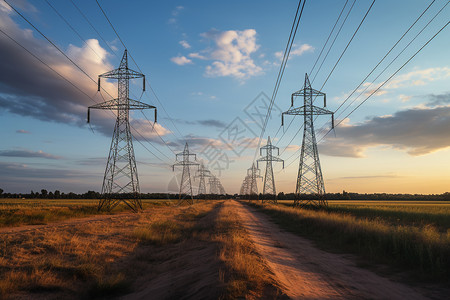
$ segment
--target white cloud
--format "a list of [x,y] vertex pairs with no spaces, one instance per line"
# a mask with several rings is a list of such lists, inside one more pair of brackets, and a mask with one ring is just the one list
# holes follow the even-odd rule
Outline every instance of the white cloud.
[[251,54],[257,51],[259,47],[256,42],[256,32],[253,28],[241,31],[231,30],[222,32],[217,30],[213,30],[202,34],[202,36],[215,42],[215,48],[206,50],[207,56],[201,55],[197,53],[191,53],[189,56],[193,58],[206,59],[214,61],[208,67],[207,65],[205,74],[210,77],[216,77],[229,76],[240,79],[245,79],[262,73],[262,68],[256,65],[251,56]]
[[290,56],[300,56],[305,53],[308,52],[313,52],[315,48],[312,46],[308,44],[303,44],[301,45],[294,45],[290,53]]
[[174,10],[173,9],[171,13],[172,17],[170,19],[169,17],[168,23],[171,24],[175,24],[177,21],[177,17],[184,8],[183,6],[176,6]]
[[188,54],[189,57],[194,58],[205,60],[209,59],[207,57],[200,54],[196,52],[195,52],[193,53]]
[[[307,52],[312,52],[316,49],[314,47],[308,44],[294,45],[296,44],[294,44],[290,52],[290,58],[297,56],[300,56]],[[282,51],[277,51],[279,52],[275,52],[274,55],[277,59],[282,60],[284,52]]]
[[442,80],[446,79],[450,77],[450,67],[438,67],[434,68],[431,68],[411,71],[411,72],[394,77],[391,81],[386,84],[385,89],[392,89],[408,87],[415,86],[421,86],[433,81],[438,80]]
[[192,60],[187,58],[184,56],[180,56],[178,57],[173,57],[172,56],[171,61],[178,65],[192,64]]
[[190,49],[191,47],[189,43],[185,40],[180,41],[179,43],[182,47],[186,49]]

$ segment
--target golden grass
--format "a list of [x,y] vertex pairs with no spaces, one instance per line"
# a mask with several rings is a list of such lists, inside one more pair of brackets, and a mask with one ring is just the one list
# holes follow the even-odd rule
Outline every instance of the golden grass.
[[[142,263],[141,257],[135,254],[136,250],[149,241],[157,247],[161,247],[169,243],[174,243],[188,237],[180,235],[186,233],[186,228],[190,230],[198,220],[198,216],[203,216],[216,205],[210,203],[206,205],[199,205],[194,208],[185,208],[162,206],[156,206],[152,209],[140,214],[129,213],[113,219],[107,219],[97,222],[76,223],[70,226],[56,226],[52,225],[31,231],[26,231],[9,234],[5,233],[1,234],[0,245],[0,298],[13,299],[17,293],[24,294],[31,298],[38,293],[50,292],[57,298],[87,298],[104,297],[129,292],[132,282]],[[152,251],[146,255],[150,260],[161,251]],[[127,267],[122,266],[123,261],[127,261]],[[148,229],[147,233],[141,234],[143,229]]]
[[262,295],[268,292],[266,287],[270,287],[271,298],[276,298],[276,295],[280,293],[278,289],[273,286],[273,282],[270,276],[270,272],[265,265],[261,257],[257,254],[253,245],[236,212],[232,211],[230,207],[224,206],[220,212],[217,219],[216,229],[217,233],[215,238],[220,244],[219,259],[225,263],[226,269],[221,271],[221,278],[226,285],[226,292],[223,294],[222,299],[259,299],[268,295]]
[[[9,199],[0,199],[0,227],[13,227],[23,225],[37,225],[64,220],[72,218],[78,218],[101,214],[113,214],[129,210],[125,205],[120,205],[111,212],[98,212],[97,208],[99,200],[93,199]],[[174,200],[159,200],[143,199],[143,209],[148,209],[159,206],[168,206],[173,204]]]
[[[315,240],[320,244],[328,248],[334,248],[359,254],[375,262],[384,262],[408,270],[416,271],[422,278],[448,280],[450,279],[450,230],[440,230],[433,224],[423,224],[416,226],[407,223],[403,224],[402,216],[397,220],[386,217],[388,210],[372,211],[372,215],[366,217],[353,211],[318,211],[281,206],[265,205],[259,207],[284,228]],[[394,215],[402,211],[394,211]]]

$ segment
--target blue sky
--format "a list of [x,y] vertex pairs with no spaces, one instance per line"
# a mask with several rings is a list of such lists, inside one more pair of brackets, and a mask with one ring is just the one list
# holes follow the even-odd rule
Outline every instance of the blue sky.
[[[228,193],[238,192],[246,171],[251,165],[261,127],[256,111],[264,112],[265,95],[271,95],[298,1],[127,1],[99,1],[140,68],[146,76],[164,108],[149,89],[141,96],[141,81],[131,84],[131,97],[158,107],[159,121],[155,128],[170,146],[163,144],[141,112],[132,113],[132,124],[146,139],[134,144],[142,192],[173,192],[174,174],[169,165],[174,162],[174,152],[181,152],[185,141],[221,180]],[[85,122],[87,106],[103,100],[93,83],[1,0],[0,5],[0,29],[65,77],[86,94],[80,92],[0,32],[2,61],[0,67],[0,118],[1,126],[0,167],[0,187],[8,192],[26,192],[42,189],[81,192],[92,190],[100,191],[114,123],[112,113],[92,112],[92,130]],[[327,192],[353,191],[357,192],[438,193],[449,191],[450,132],[450,57],[449,52],[450,31],[447,27],[387,84],[322,140],[319,147]],[[281,123],[278,112],[289,110],[291,93],[302,88],[305,73],[309,73],[346,1],[323,1],[307,2],[275,103],[276,110],[268,124],[264,140],[270,135],[286,161],[286,168],[275,165],[277,191],[290,192],[295,191],[301,133],[293,138],[302,123],[301,118],[296,118],[290,127],[279,130]],[[118,66],[124,49],[94,1],[76,1],[77,5],[100,34],[96,33],[70,1],[47,0],[83,38],[78,37],[45,1],[14,0],[9,2],[93,78]],[[323,88],[328,100],[328,108],[334,112],[432,1],[377,1],[373,6],[357,34]],[[448,1],[435,1],[417,23],[379,67],[362,85],[368,88],[342,116],[341,109],[336,114],[338,122],[371,91],[390,76],[448,21],[450,10],[449,4],[372,85],[373,80],[445,5]],[[373,1],[356,1],[319,72],[317,66],[311,76],[313,88],[320,89],[370,5]],[[315,124],[318,138],[323,136],[322,126],[329,126],[329,117],[320,117]],[[229,128],[246,129],[240,139],[230,142]],[[113,95],[117,95],[114,82],[104,82],[104,87]],[[343,15],[348,13],[353,2],[348,0]],[[145,116],[152,121],[154,113],[145,111]],[[138,69],[131,61],[130,68]]]

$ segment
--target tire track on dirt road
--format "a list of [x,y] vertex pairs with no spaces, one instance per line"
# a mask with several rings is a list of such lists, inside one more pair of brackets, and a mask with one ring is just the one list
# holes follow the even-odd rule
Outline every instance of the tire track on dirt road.
[[428,299],[412,288],[380,276],[368,270],[359,268],[353,261],[343,255],[326,252],[317,248],[308,240],[288,232],[283,231],[265,215],[257,210],[236,201],[232,201],[227,205],[232,205],[240,217],[244,226],[254,243],[257,250],[273,273],[274,279],[279,285],[282,291],[293,299],[417,299]]

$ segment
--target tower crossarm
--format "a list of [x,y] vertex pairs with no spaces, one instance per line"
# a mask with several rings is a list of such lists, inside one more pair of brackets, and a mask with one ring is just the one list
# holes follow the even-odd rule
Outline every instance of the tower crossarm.
[[139,78],[145,78],[145,75],[131,69],[120,67],[122,68],[114,69],[98,76],[102,78],[117,79],[125,77],[128,79]]
[[303,96],[301,97],[308,96],[314,96],[319,97],[317,96],[322,96],[326,97],[326,94],[317,90],[311,88],[307,88],[294,92],[291,96],[291,101],[293,101],[293,98],[297,96]]
[[135,100],[129,99],[129,103],[128,104],[124,103],[120,103],[118,99],[117,98],[111,100],[96,104],[88,107],[87,118],[87,123],[90,123],[90,109],[99,109],[122,110],[136,110],[151,109],[155,109],[155,122],[157,122],[157,108],[154,106]]
[[172,165],[172,168],[174,171],[175,167],[180,166],[197,166],[200,164],[194,161],[180,161]]
[[331,115],[332,121],[331,127],[334,128],[334,112],[331,111],[321,107],[310,105],[312,106],[304,106],[296,108],[292,108],[287,111],[282,113],[282,120],[281,124],[283,127],[284,123],[284,115]]

